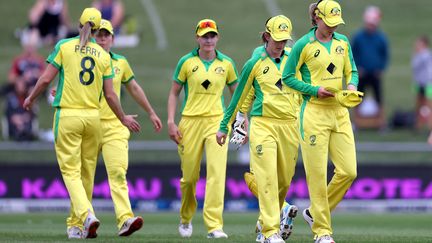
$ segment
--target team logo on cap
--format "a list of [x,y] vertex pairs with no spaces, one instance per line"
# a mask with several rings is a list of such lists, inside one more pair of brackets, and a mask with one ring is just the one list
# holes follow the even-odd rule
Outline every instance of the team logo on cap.
[[342,46],[337,46],[335,50],[336,54],[344,54],[344,48],[340,47]]
[[309,137],[310,143],[311,146],[315,146],[316,144],[316,135],[312,135]]
[[283,32],[287,32],[289,28],[287,24],[285,23],[281,23],[283,24],[280,24],[278,28],[279,28],[279,30]]
[[330,14],[333,16],[339,16],[341,12],[341,10],[339,8],[335,7],[330,11]]
[[225,70],[221,67],[217,67],[215,70],[216,74],[224,74],[225,72]]

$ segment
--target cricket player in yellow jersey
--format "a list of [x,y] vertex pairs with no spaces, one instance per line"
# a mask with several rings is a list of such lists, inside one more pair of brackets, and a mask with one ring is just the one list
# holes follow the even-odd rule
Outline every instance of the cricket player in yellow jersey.
[[[262,36],[266,47],[258,51],[247,61],[243,68],[238,86],[222,120],[216,137],[219,144],[224,144],[229,130],[228,128],[246,98],[250,96],[249,92],[253,86],[255,97],[250,114],[251,118],[249,129],[249,136],[251,163],[255,176],[257,187],[261,219],[262,233],[265,238],[263,242],[276,243],[284,243],[283,234],[286,239],[291,232],[291,228],[280,230],[280,212],[295,171],[298,149],[297,106],[297,92],[284,85],[281,80],[283,69],[288,59],[289,51],[285,49],[286,43],[291,37],[292,28],[291,21],[285,16],[279,15],[268,19],[265,25],[266,29]],[[293,205],[286,211],[286,223],[297,215],[297,207]]]
[[[283,74],[283,82],[290,87],[303,93],[303,102],[300,113],[300,142],[311,204],[310,208],[303,210],[303,216],[311,227],[317,243],[332,243],[331,212],[343,198],[357,174],[356,165],[356,155],[354,137],[350,120],[348,109],[341,105],[330,91],[341,90],[346,86],[348,90],[356,90],[358,83],[358,73],[354,62],[350,45],[346,36],[335,32],[338,25],[343,24],[341,6],[334,0],[325,0],[310,5],[310,13],[314,27],[305,35],[297,41],[293,48]],[[327,183],[328,154],[335,167],[335,173],[328,185]],[[295,76],[299,70],[301,79]]]
[[[235,122],[233,126],[232,135],[230,142],[237,146],[237,148],[248,142],[248,122],[247,115],[250,111],[250,109],[255,98],[255,91],[252,86],[248,95],[243,102],[237,114]],[[289,237],[292,232],[294,219],[289,215],[294,216],[294,212],[297,213],[294,209],[298,210],[295,205],[291,205],[285,200],[282,207],[280,217],[280,233],[281,237],[285,240]],[[258,200],[258,190],[256,182],[256,178],[253,171],[252,165],[250,165],[250,171],[244,173],[244,179],[249,189]],[[256,242],[260,242],[264,240],[264,236],[262,234],[262,218],[260,213],[259,220],[258,218],[256,225],[255,230],[257,234]],[[263,45],[256,48],[253,52],[252,56],[256,55],[265,50],[265,46]],[[301,97],[298,93],[296,102],[297,110],[297,114],[301,103]],[[287,47],[286,46],[285,50],[288,54],[291,48]],[[264,44],[267,41],[263,40]]]
[[[191,237],[193,229],[191,221],[197,209],[196,190],[196,184],[200,176],[200,162],[205,149],[206,155],[206,186],[203,210],[204,223],[207,227],[208,238],[228,238],[227,234],[223,230],[223,221],[222,217],[224,205],[224,197],[228,146],[219,146],[214,139],[219,123],[224,113],[223,91],[226,85],[232,95],[237,85],[237,71],[233,60],[216,49],[219,36],[217,24],[212,19],[203,19],[196,25],[196,37],[199,47],[181,58],[174,73],[172,85],[168,101],[168,127],[170,138],[178,144],[178,151],[181,161],[182,176],[180,183],[182,195],[180,211],[180,219],[179,232],[182,237]],[[178,128],[175,122],[175,114],[179,93],[184,88],[185,96],[182,108],[182,116]]]
[[99,27],[101,19],[101,14],[96,8],[86,8],[80,18],[80,33],[78,37],[62,40],[57,43],[54,50],[46,60],[49,64],[32,91],[23,104],[24,108],[30,109],[36,99],[48,86],[53,79],[60,73],[56,94],[53,104],[55,110],[53,130],[55,138],[55,146],[58,163],[71,200],[71,216],[67,220],[67,232],[69,238],[95,238],[97,235],[96,231],[100,223],[95,216],[91,202],[94,175],[101,136],[100,128],[99,101],[103,89],[107,102],[124,125],[133,131],[139,131],[140,125],[134,120],[133,116],[125,115],[121,107],[118,99],[113,89],[112,82],[113,73],[110,56],[91,37]]
[[[135,217],[132,211],[128,193],[128,189],[126,176],[128,165],[128,141],[130,134],[129,130],[123,126],[107,104],[106,99],[102,96],[100,114],[101,118],[102,138],[101,149],[108,176],[110,186],[111,196],[113,200],[119,232],[118,236],[128,236],[142,227],[143,221],[142,217]],[[111,24],[108,20],[102,19],[99,30],[96,36],[96,42],[110,54],[114,71],[114,76],[113,80],[114,90],[118,97],[120,97],[121,91],[121,85],[125,85],[127,90],[138,104],[147,112],[155,130],[158,132],[162,129],[162,123],[149,102],[144,92],[136,80],[133,72],[126,58],[111,51],[111,49],[114,39],[114,30]]]

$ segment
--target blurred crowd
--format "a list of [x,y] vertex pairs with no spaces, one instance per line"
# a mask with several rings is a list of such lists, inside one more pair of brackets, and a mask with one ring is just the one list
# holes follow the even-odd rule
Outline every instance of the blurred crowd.
[[[37,106],[28,111],[23,108],[23,102],[35,84],[45,67],[45,57],[38,54],[38,48],[45,46],[53,47],[60,39],[76,36],[78,35],[78,26],[72,26],[69,18],[68,3],[66,0],[36,0],[34,4],[29,11],[28,16],[28,24],[18,35],[23,50],[12,61],[8,75],[7,82],[0,85],[0,94],[5,100],[4,115],[1,120],[2,126],[2,136],[4,140],[23,141],[30,141],[39,139],[41,134],[38,127]],[[122,24],[124,19],[124,7],[122,1],[118,0],[94,0],[92,5],[101,11],[103,18],[110,20],[116,33],[120,33]]]
[[[368,6],[365,10],[363,16],[363,27],[352,34],[351,41],[354,57],[359,73],[359,90],[365,92],[366,95],[361,105],[355,108],[352,114],[355,129],[375,129],[383,131],[388,129],[401,127],[414,129],[418,131],[432,128],[432,56],[428,35],[419,36],[414,42],[413,53],[411,61],[413,81],[413,89],[416,94],[415,107],[413,111],[394,111],[389,120],[386,119],[383,93],[383,82],[385,71],[389,64],[390,54],[389,40],[385,33],[380,27],[382,19],[382,12],[378,6]],[[0,95],[5,98],[5,114],[2,120],[3,138],[20,141],[37,139],[38,135],[37,114],[36,110],[26,111],[21,108],[23,100],[45,67],[45,58],[38,54],[38,48],[42,46],[52,46],[60,39],[78,35],[77,26],[72,26],[69,19],[68,4],[67,0],[36,0],[28,14],[28,25],[19,34],[22,47],[22,53],[16,56],[12,62],[7,82],[1,85]],[[92,5],[101,11],[102,18],[110,20],[116,34],[123,32],[122,28],[125,24],[125,11],[124,4],[119,0],[94,0]],[[119,37],[117,42],[121,42]]]

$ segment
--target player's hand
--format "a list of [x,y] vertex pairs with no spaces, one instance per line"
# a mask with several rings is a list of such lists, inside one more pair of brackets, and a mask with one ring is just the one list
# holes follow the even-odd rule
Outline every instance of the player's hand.
[[134,119],[139,116],[137,115],[125,115],[123,119],[121,121],[123,125],[127,127],[130,131],[135,132],[139,132],[140,130],[140,124]]
[[355,85],[351,84],[350,83],[347,87],[347,90],[350,90],[357,91],[357,87]]
[[31,97],[27,97],[24,101],[23,106],[24,109],[28,111],[32,108],[33,102],[30,98]]
[[54,97],[55,97],[56,93],[56,88],[52,88],[50,91],[51,96]]
[[247,132],[248,121],[243,113],[239,112],[238,112],[236,116],[236,119],[233,125],[233,135],[230,141],[230,143],[237,145],[237,149],[239,149],[241,145],[245,144],[247,141]]
[[331,92],[327,90],[323,87],[320,87],[318,91],[318,97],[321,98],[334,97],[334,94]]
[[227,136],[227,134],[221,131],[218,131],[216,134],[216,139],[217,143],[221,146],[225,144]]
[[168,133],[170,137],[170,139],[174,141],[177,144],[179,144],[182,137],[182,135],[179,130],[176,124],[174,123],[168,123]]
[[235,127],[233,130],[233,135],[231,139],[230,138],[230,143],[231,143],[237,146],[237,150],[244,144],[247,142],[247,132],[241,127]]
[[432,145],[432,130],[428,138],[428,142],[431,146]]
[[163,126],[161,121],[159,117],[155,114],[157,113],[153,113],[150,115],[150,119],[153,125],[154,129],[156,132],[160,132]]

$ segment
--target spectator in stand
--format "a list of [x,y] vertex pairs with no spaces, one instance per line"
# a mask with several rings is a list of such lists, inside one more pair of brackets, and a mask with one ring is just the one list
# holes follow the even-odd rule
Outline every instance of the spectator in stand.
[[28,93],[28,89],[26,84],[23,79],[17,79],[14,86],[14,90],[7,95],[6,102],[6,110],[5,112],[7,121],[8,135],[9,139],[17,141],[28,141],[33,140],[37,137],[34,133],[33,122],[36,117],[34,110],[34,108],[29,110],[24,110],[23,105],[24,101]]
[[124,8],[123,4],[121,0],[95,0],[93,3],[93,7],[99,9],[102,14],[102,18],[110,21],[114,29],[114,34],[119,34],[121,25],[122,25],[124,18]]
[[37,43],[38,41],[36,32],[32,34],[26,36],[22,41],[23,50],[21,54],[14,58],[12,65],[9,71],[8,78],[8,83],[7,83],[1,87],[0,92],[1,95],[5,95],[10,92],[14,90],[14,86],[18,80],[24,80],[25,86],[30,87],[34,86],[37,80],[45,68],[45,60],[42,56],[38,54],[37,49]]
[[[30,29],[32,31],[37,30],[38,33],[41,39],[44,44],[53,45],[60,39],[66,36],[67,32],[70,28],[70,24],[67,3],[63,0],[37,0],[31,9],[29,13]],[[63,33],[61,33],[61,29],[63,26]]]
[[415,41],[414,52],[411,63],[412,64],[413,78],[417,97],[416,102],[416,124],[415,129],[421,129],[425,125],[431,126],[431,111],[432,91],[432,53],[429,47],[429,38],[426,36],[421,36]]
[[[375,100],[379,108],[377,116],[379,117],[379,124],[375,125],[382,129],[385,125],[383,106],[382,87],[382,79],[383,73],[388,64],[389,58],[389,46],[386,35],[378,28],[381,20],[381,10],[376,6],[368,6],[365,11],[363,17],[364,23],[364,27],[355,33],[352,40],[352,46],[353,54],[359,73],[359,83],[358,90],[364,92],[366,87],[370,86],[373,90]],[[360,115],[357,111],[356,115]]]

